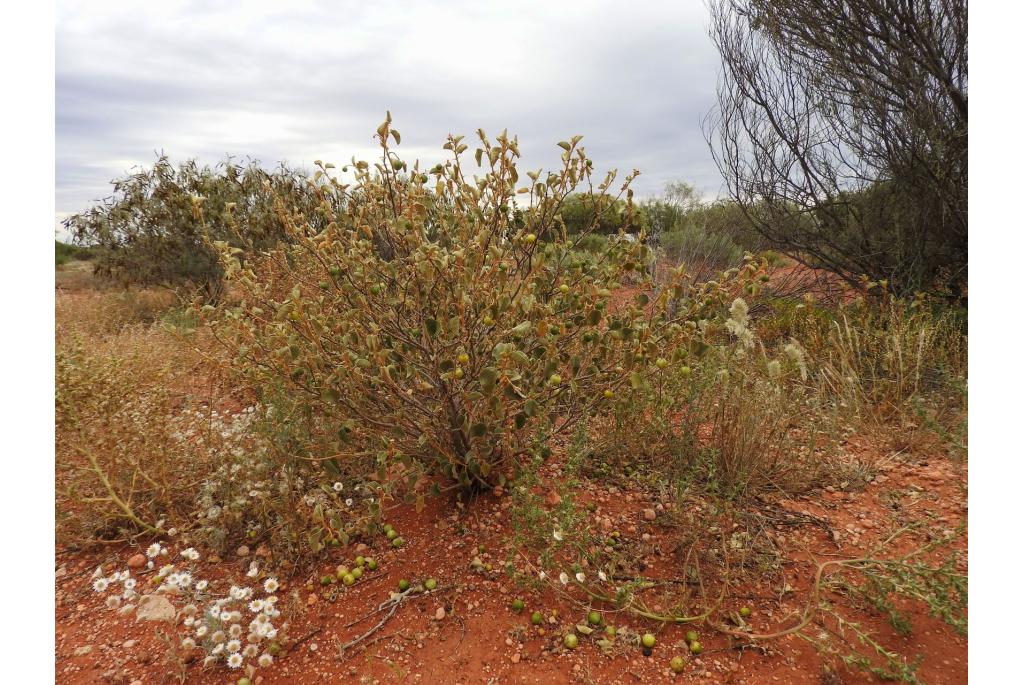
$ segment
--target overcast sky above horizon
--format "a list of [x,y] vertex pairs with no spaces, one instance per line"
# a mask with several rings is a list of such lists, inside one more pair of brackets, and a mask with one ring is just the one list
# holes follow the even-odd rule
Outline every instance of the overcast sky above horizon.
[[227,155],[256,158],[270,167],[282,160],[307,169],[315,158],[342,164],[354,156],[369,160],[375,155],[372,134],[389,108],[403,139],[400,155],[432,164],[442,159],[441,146],[449,132],[471,136],[479,126],[492,136],[505,128],[519,136],[524,169],[557,164],[557,141],[579,133],[597,169],[642,170],[634,187],[639,196],[657,195],[668,180],[688,180],[710,197],[719,194],[721,183],[700,128],[700,120],[714,104],[719,57],[707,34],[707,10],[703,0],[616,3],[599,0],[580,2],[360,1],[227,2],[219,0],[153,3],[58,0],[56,17],[56,207],[58,220],[110,194],[109,181],[137,165],[151,165],[160,149],[177,161],[194,157],[212,165]]

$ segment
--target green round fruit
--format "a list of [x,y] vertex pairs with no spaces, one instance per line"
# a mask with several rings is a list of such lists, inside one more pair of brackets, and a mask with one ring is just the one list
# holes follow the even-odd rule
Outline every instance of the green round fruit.
[[537,236],[532,233],[528,233],[524,238],[525,242],[528,244],[532,244],[536,242]]
[[569,650],[575,649],[578,645],[578,638],[574,633],[570,633],[565,636],[563,641],[566,648],[571,649]]
[[690,643],[698,641],[699,637],[697,632],[691,630],[686,633],[686,643]]
[[268,648],[268,652],[273,656],[277,656],[281,653],[282,649],[281,645],[276,642],[272,642]]
[[321,578],[321,584],[325,586],[330,584],[334,579],[334,577],[329,575],[326,575]]
[[403,592],[407,590],[410,586],[410,582],[406,579],[401,579],[398,584],[399,590]]
[[424,584],[426,589],[431,591],[437,588],[437,581],[432,578],[426,580]]
[[562,380],[560,374],[552,374],[549,378],[550,384],[555,386],[560,385]]
[[388,528],[385,532],[387,539],[392,540],[398,536],[397,531],[392,528]]
[[383,529],[385,533],[393,529],[393,526],[389,523],[385,523],[382,525],[382,529]]
[[741,617],[746,618],[750,617],[753,611],[749,607],[745,607],[740,608],[739,613]]
[[362,556],[357,556],[355,560],[355,565],[361,567],[365,565],[366,561],[364,557]]
[[464,376],[464,372],[462,368],[457,368],[453,374],[456,379],[462,379]]
[[237,685],[251,685],[251,681],[250,678],[246,677],[243,676],[237,680]]
[[617,633],[617,629],[612,625],[607,625],[605,629],[605,633],[610,637],[614,638]]
[[675,673],[680,673],[684,670],[685,662],[681,656],[677,656],[672,658],[670,662],[670,666],[671,670]]
[[701,643],[698,641],[694,641],[690,643],[690,652],[695,655],[701,654],[703,650]]
[[663,369],[668,366],[668,361],[664,358],[658,357],[655,364],[658,368]]
[[349,570],[347,566],[339,565],[336,569],[336,575],[339,579],[344,577],[345,575],[349,574]]
[[559,289],[562,294],[566,294],[569,292],[570,288],[568,285],[564,283],[560,285]]
[[656,640],[654,634],[647,633],[642,636],[641,641],[642,646],[648,648],[652,648],[656,645]]
[[602,617],[600,613],[596,611],[589,611],[587,618],[588,622],[593,625],[598,625],[601,623]]
[[392,543],[393,547],[398,548],[402,547],[404,543],[404,541],[402,537],[395,537],[392,541]]
[[535,625],[540,625],[543,621],[543,615],[538,611],[534,611],[531,616],[531,623]]
[[349,586],[354,585],[356,578],[350,573],[343,576],[342,581],[344,585]]
[[362,567],[355,567],[351,572],[352,577],[356,580],[359,580],[362,576],[364,571]]
[[460,364],[465,364],[469,362],[470,360],[469,356],[465,353],[460,353],[462,354],[459,354],[457,359]]
[[514,599],[511,605],[512,609],[517,612],[521,612],[525,607],[524,602],[520,599]]
[[376,560],[371,558],[367,560],[367,568],[372,571],[377,569],[378,564]]

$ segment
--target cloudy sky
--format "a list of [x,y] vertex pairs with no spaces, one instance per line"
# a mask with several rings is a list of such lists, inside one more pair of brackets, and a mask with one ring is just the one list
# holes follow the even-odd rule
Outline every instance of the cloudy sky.
[[714,105],[719,58],[706,33],[707,13],[703,0],[609,2],[446,0],[277,1],[111,2],[104,0],[58,0],[56,30],[56,207],[59,219],[108,194],[110,180],[136,165],[150,165],[160,149],[176,160],[194,157],[211,164],[229,155],[308,167],[314,159],[339,162],[373,157],[373,132],[389,108],[402,135],[401,156],[433,164],[442,158],[441,146],[448,132],[471,136],[479,126],[492,136],[504,128],[519,135],[525,169],[557,163],[557,141],[580,133],[597,169],[642,170],[635,188],[641,196],[658,195],[667,180],[690,180],[708,195],[717,195],[721,185],[700,130],[700,119]]

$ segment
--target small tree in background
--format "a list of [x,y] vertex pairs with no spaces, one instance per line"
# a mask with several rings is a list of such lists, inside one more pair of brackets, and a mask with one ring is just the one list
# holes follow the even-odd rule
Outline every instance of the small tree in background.
[[766,0],[717,0],[712,6],[711,34],[724,62],[717,110],[707,119],[706,133],[730,193],[765,239],[800,261],[829,269],[854,284],[864,275],[887,284],[897,294],[927,289],[961,297],[967,280],[967,9],[965,0],[801,0],[779,3]]

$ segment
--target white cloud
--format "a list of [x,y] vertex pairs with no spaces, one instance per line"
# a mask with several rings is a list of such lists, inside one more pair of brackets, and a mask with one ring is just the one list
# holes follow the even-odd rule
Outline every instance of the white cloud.
[[194,157],[211,164],[228,154],[307,166],[316,158],[340,162],[373,155],[372,133],[388,108],[403,135],[402,156],[440,159],[440,147],[449,132],[471,134],[478,126],[493,134],[504,128],[519,134],[527,168],[555,163],[557,141],[579,132],[598,168],[639,169],[645,173],[635,186],[640,194],[655,194],[669,178],[689,179],[714,194],[720,184],[699,128],[700,117],[713,105],[718,57],[705,31],[706,11],[702,2],[433,2],[109,2],[61,0],[57,5],[57,212],[74,212],[109,192],[108,182],[135,164],[151,164],[158,149],[179,160]]

